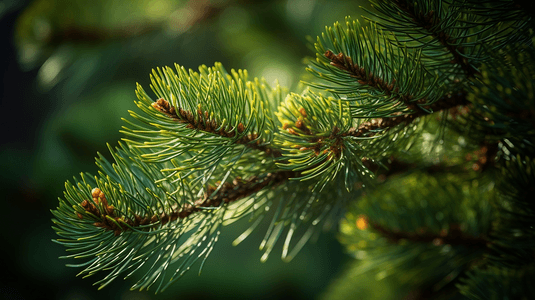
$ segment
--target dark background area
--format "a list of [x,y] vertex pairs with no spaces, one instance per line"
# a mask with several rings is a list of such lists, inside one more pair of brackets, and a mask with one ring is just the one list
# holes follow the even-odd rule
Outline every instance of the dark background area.
[[50,210],[57,206],[57,198],[62,197],[65,181],[82,172],[96,173],[95,158],[97,151],[107,155],[107,143],[113,146],[120,140],[121,117],[128,117],[128,110],[134,110],[135,86],[137,81],[148,90],[150,69],[176,63],[195,69],[202,64],[211,65],[218,60],[228,69],[247,69],[251,77],[265,77],[271,84],[275,79],[295,92],[300,90],[299,81],[305,75],[303,58],[314,54],[307,46],[307,35],[315,37],[327,26],[349,14],[357,18],[363,13],[357,1],[181,1],[147,0],[126,1],[38,0],[36,1],[0,1],[0,30],[2,38],[1,136],[0,161],[0,188],[2,196],[2,231],[0,295],[2,299],[256,299],[309,299],[318,297],[336,277],[349,259],[336,239],[336,230],[323,234],[316,243],[307,245],[293,261],[284,264],[280,259],[280,249],[265,263],[260,262],[261,252],[257,250],[263,234],[262,228],[236,248],[230,242],[248,227],[247,219],[225,228],[218,244],[208,260],[200,277],[194,269],[164,293],[155,296],[152,291],[130,292],[131,280],[118,280],[100,292],[92,283],[100,279],[99,275],[84,279],[75,276],[79,269],[65,267],[65,263],[77,263],[57,258],[67,253],[63,247],[50,241],[57,237],[52,229]]

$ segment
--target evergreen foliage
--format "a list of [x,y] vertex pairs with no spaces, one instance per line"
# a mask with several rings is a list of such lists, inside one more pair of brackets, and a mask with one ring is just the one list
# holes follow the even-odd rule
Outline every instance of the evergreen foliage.
[[252,226],[234,241],[238,245],[273,210],[272,219],[260,247],[266,260],[282,236],[282,258],[289,260],[314,236],[340,222],[340,240],[358,261],[325,294],[326,299],[354,297],[362,287],[356,278],[364,274],[375,274],[375,280],[388,280],[392,294],[409,299],[481,299],[526,298],[533,293],[535,235],[534,172],[535,103],[534,98],[535,56],[532,14],[516,1],[424,1],[372,1],[374,9],[365,24],[348,18],[327,28],[315,42],[316,58],[310,60],[308,89],[294,94],[276,84],[272,88],[263,79],[250,79],[245,70],[226,71],[220,64],[191,71],[179,66],[154,69],[151,75],[152,97],[138,84],[136,109],[125,122],[123,143],[109,149],[115,161],[108,161],[100,154],[96,161],[101,171],[95,176],[84,173],[70,182],[54,213],[54,229],[70,254],[63,257],[84,260],[72,266],[83,268],[80,275],[104,274],[97,284],[102,288],[117,278],[136,278],[132,289],[164,290],[200,260],[200,268],[213,249],[224,226],[247,217]]

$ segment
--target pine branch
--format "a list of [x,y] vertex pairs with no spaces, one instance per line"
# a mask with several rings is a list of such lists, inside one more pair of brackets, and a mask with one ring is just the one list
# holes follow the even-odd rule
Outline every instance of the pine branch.
[[[425,107],[425,110],[409,101],[413,97],[409,95],[403,95],[399,96],[400,100],[414,112],[395,117],[377,118],[362,123],[356,128],[352,128],[341,136],[367,137],[371,137],[379,132],[383,132],[401,124],[408,125],[418,118],[433,113],[449,110],[459,111],[461,107],[465,106],[470,107],[471,103],[467,100],[467,92],[461,91],[455,94],[449,94],[440,98],[439,100]],[[345,56],[342,52],[336,55],[329,50],[325,53],[325,57],[331,60],[331,64],[341,70],[347,72],[350,76],[355,78],[360,84],[364,84],[382,90],[386,95],[390,96],[392,92],[399,93],[399,87],[394,90],[395,82],[386,83],[380,78],[376,77],[372,74],[366,74],[364,69],[353,63],[350,57]],[[486,167],[494,163],[494,158],[498,150],[497,143],[490,144],[485,142],[481,150],[481,155],[473,166],[474,170],[478,170]],[[426,103],[427,99],[423,98],[417,102],[421,103]],[[486,155],[488,146],[490,149],[488,156]]]
[[492,217],[492,206],[488,203],[493,183],[483,179],[488,173],[473,177],[465,172],[461,173],[442,172],[430,177],[428,173],[414,172],[388,180],[373,192],[366,191],[356,204],[351,206],[341,226],[341,241],[361,262],[353,274],[360,274],[370,271],[377,272],[377,278],[394,277],[393,281],[403,286],[403,295],[408,290],[413,291],[410,295],[416,297],[424,295],[435,296],[439,299],[445,293],[454,292],[447,287],[455,284],[469,270],[484,263],[492,240],[490,236]]
[[[361,123],[358,128],[351,128],[347,134],[355,137],[368,136],[374,136],[379,129],[387,130],[400,124],[405,123],[407,126],[417,118],[425,115],[470,104],[466,97],[468,93],[461,91],[455,94],[449,94],[442,97],[437,101],[429,105],[425,106],[426,110],[410,101],[413,95],[401,95],[397,97],[408,107],[415,112],[394,117],[377,118]],[[393,92],[399,93],[399,87],[395,87],[395,81],[388,83],[384,82],[383,79],[375,76],[371,73],[367,74],[364,68],[360,67],[351,60],[351,58],[341,53],[335,55],[331,50],[325,52],[324,56],[330,60],[330,64],[344,71],[357,80],[359,84],[364,84],[379,89],[384,92],[387,96],[391,96]],[[422,98],[417,103],[427,103],[428,99]]]
[[321,80],[321,84],[315,83],[308,83],[313,87],[325,90],[350,103],[352,118],[367,118],[390,117],[413,113],[415,111],[425,110],[447,92],[440,87],[437,76],[428,71],[422,61],[421,50],[411,51],[406,47],[398,45],[391,41],[388,34],[376,28],[373,22],[370,27],[363,27],[356,21],[346,18],[346,26],[335,23],[333,27],[328,27],[323,35],[323,41],[318,38],[315,44],[316,52],[316,61],[309,66],[308,70]]
[[[410,114],[401,115],[396,117],[371,119],[372,120],[361,123],[357,128],[352,128],[348,134],[352,136],[359,137],[363,136],[370,137],[375,135],[380,130],[388,130],[398,125],[403,124],[407,125],[411,123],[419,117],[431,114],[427,111],[423,110],[419,110],[418,112]],[[466,98],[466,93],[462,92],[456,93],[458,94],[444,96],[438,101],[427,107],[433,113],[469,104]]]
[[[339,172],[346,172],[346,186],[350,191],[355,182],[365,183],[368,176],[372,177],[379,166],[386,167],[380,162],[384,156],[384,151],[380,151],[376,156],[371,149],[373,143],[389,143],[388,132],[394,128],[401,131],[416,119],[421,117],[467,104],[466,93],[460,92],[454,95],[449,94],[431,102],[426,98],[421,98],[422,103],[431,103],[427,105],[422,105],[423,109],[412,110],[394,117],[375,118],[361,123],[356,127],[350,127],[353,124],[347,101],[329,99],[307,91],[304,95],[292,94],[292,97],[288,97],[278,113],[279,120],[283,125],[279,144],[292,147],[289,153],[282,153],[288,159],[280,161],[279,165],[286,169],[303,174],[295,179],[306,180],[319,177],[314,188],[321,188]],[[337,55],[332,65],[348,74],[352,71],[349,64],[346,68],[340,61],[349,62],[344,55]],[[373,80],[373,75],[367,77],[378,86],[389,86],[379,79]],[[328,119],[322,115],[327,111],[331,115]],[[331,52],[327,52],[326,56],[334,57]],[[392,95],[391,99],[395,100],[397,96]],[[386,87],[387,91],[393,87]],[[351,167],[358,171],[351,171]]]
[[[325,52],[324,56],[330,60],[332,65],[349,73],[351,77],[355,78],[359,84],[368,86],[381,91],[387,96],[391,97],[393,93],[396,93],[395,99],[401,102],[410,109],[421,112],[425,112],[421,107],[410,101],[413,97],[413,95],[399,94],[399,88],[396,84],[396,80],[394,79],[390,82],[386,82],[381,78],[371,72],[367,73],[364,67],[360,67],[358,64],[354,64],[351,57],[347,56],[342,53],[336,55],[331,51],[329,50]],[[426,98],[418,100],[419,103],[426,103]]]
[[[273,134],[277,131],[276,125],[272,119],[273,107],[279,102],[285,93],[280,87],[271,88],[263,81],[256,79],[248,81],[246,71],[242,70],[228,72],[218,63],[213,67],[200,66],[198,73],[176,65],[176,70],[168,68],[153,70],[151,87],[159,99],[155,101],[138,85],[137,95],[140,100],[137,104],[144,114],[130,113],[138,122],[126,121],[132,126],[124,131],[130,138],[127,142],[141,149],[153,149],[143,155],[146,160],[152,162],[170,161],[179,166],[167,169],[169,171],[204,169],[212,172],[223,163],[231,165],[238,158],[254,160],[259,150],[268,160],[264,165],[264,173],[278,171],[274,166],[274,158],[280,157],[280,150],[272,147]],[[178,162],[177,157],[183,157],[182,161]]]
[[402,240],[406,240],[410,242],[421,243],[431,243],[436,246],[444,245],[459,246],[464,246],[479,249],[486,249],[489,242],[490,242],[486,237],[480,236],[475,237],[475,236],[468,235],[463,232],[458,224],[449,224],[449,230],[444,229],[438,234],[426,232],[424,228],[422,228],[417,232],[412,232],[394,231],[374,222],[369,222],[371,228],[387,239],[390,243],[397,244]]
[[[209,187],[202,197],[195,201],[193,205],[187,203],[179,207],[176,205],[168,212],[163,212],[159,215],[156,214],[143,216],[133,213],[131,219],[116,213],[114,206],[109,204],[104,194],[99,188],[94,188],[91,193],[93,198],[93,204],[87,200],[83,200],[80,204],[86,212],[101,220],[92,224],[95,226],[103,228],[114,232],[116,237],[125,231],[136,229],[141,225],[143,225],[142,231],[151,228],[144,225],[165,225],[169,222],[189,217],[193,213],[198,212],[205,208],[217,208],[223,203],[227,204],[251,196],[267,186],[274,187],[284,182],[294,174],[285,171],[276,173],[269,173],[261,178],[255,176],[245,180],[236,177],[231,183],[227,182],[220,187]],[[77,213],[78,219],[83,219],[82,215]]]
[[[193,113],[179,107],[178,110],[166,100],[161,98],[152,103],[152,107],[171,118],[179,122],[186,124],[188,129],[194,129],[220,136],[231,138],[235,137],[236,133],[241,134],[245,131],[245,126],[240,122],[235,128],[225,128],[217,121],[213,119],[210,119],[210,114],[207,110],[203,112],[200,107],[197,111],[199,117],[195,118]],[[244,135],[239,139],[235,143],[243,145],[255,150],[259,150],[272,155],[276,158],[282,155],[280,151],[269,147],[265,142],[260,140],[258,134],[254,133],[247,134],[249,135]]]
[[[82,175],[74,184],[67,182],[64,196],[54,213],[54,229],[62,238],[55,241],[74,251],[68,258],[85,258],[83,274],[110,271],[99,283],[103,287],[126,272],[128,277],[146,265],[150,267],[132,288],[146,289],[159,282],[158,292],[179,278],[199,259],[206,259],[217,242],[221,227],[249,215],[253,225],[235,240],[235,245],[247,237],[271,209],[274,213],[261,246],[264,261],[285,233],[282,257],[290,260],[320,228],[330,227],[345,207],[349,211],[342,225],[342,239],[358,257],[367,259],[361,270],[384,269],[383,277],[394,271],[413,273],[407,281],[415,285],[413,297],[436,296],[450,289],[461,277],[489,261],[509,267],[533,259],[532,206],[523,190],[532,190],[533,164],[532,158],[533,112],[532,56],[511,58],[504,64],[487,52],[498,48],[513,54],[519,50],[503,48],[504,41],[519,40],[523,33],[509,38],[494,18],[509,13],[484,14],[495,2],[470,12],[473,2],[380,1],[384,32],[371,23],[367,28],[347,18],[345,27],[337,23],[316,40],[316,59],[308,69],[321,81],[308,84],[322,92],[309,89],[300,94],[288,93],[279,87],[272,88],[260,79],[249,80],[245,70],[227,72],[220,63],[210,68],[201,65],[198,72],[181,67],[157,69],[151,74],[151,87],[156,95],[155,101],[138,85],[136,103],[141,112],[130,112],[135,119],[127,121],[125,145],[110,151],[116,162],[110,163],[101,156],[96,161],[101,170],[97,176]],[[496,166],[508,172],[500,189],[506,206],[495,223],[494,192]],[[500,165],[499,157],[516,163],[514,171]],[[356,205],[347,205],[357,194],[362,196]],[[449,130],[448,121],[456,126],[457,131]],[[528,21],[522,20],[517,25],[523,28]],[[374,189],[360,189],[371,184]]]
[[[334,94],[339,100],[329,100],[309,92],[289,98],[284,103],[285,109],[278,114],[279,120],[282,125],[282,145],[289,145],[298,150],[291,150],[288,162],[281,162],[280,165],[294,171],[300,171],[305,175],[297,179],[305,180],[321,176],[316,187],[322,187],[341,170],[345,169],[346,174],[352,174],[349,170],[351,165],[358,170],[351,176],[346,176],[347,189],[354,184],[350,182],[361,181],[370,171],[363,162],[379,161],[370,150],[371,138],[387,143],[387,131],[403,123],[405,127],[419,117],[468,103],[462,90],[454,96],[447,92],[442,97],[438,96],[437,78],[427,72],[420,61],[419,54],[411,54],[401,47],[395,48],[382,36],[380,31],[373,29],[364,29],[355,21],[351,22],[348,17],[346,31],[337,22],[333,28],[328,28],[323,40],[340,53],[336,55],[330,50],[326,50],[319,39],[315,46],[318,52],[317,61],[308,69],[315,75],[325,81],[335,85],[319,84],[309,84],[314,87],[325,89]],[[369,119],[353,127],[350,118]],[[333,112],[333,117],[327,119],[320,114]],[[350,55],[345,53],[352,53],[357,59],[356,64]],[[369,36],[368,40],[363,40],[361,36]],[[368,151],[367,155],[362,155],[363,149]]]
[[473,65],[472,65],[464,52],[464,49],[456,39],[443,30],[441,30],[441,24],[445,20],[441,20],[434,10],[430,10],[426,11],[419,7],[415,6],[413,1],[397,0],[391,1],[396,5],[413,21],[416,26],[423,28],[428,32],[430,36],[437,40],[440,44],[446,48],[449,53],[454,57],[450,62],[453,64],[458,64],[468,78],[472,77],[480,73]]

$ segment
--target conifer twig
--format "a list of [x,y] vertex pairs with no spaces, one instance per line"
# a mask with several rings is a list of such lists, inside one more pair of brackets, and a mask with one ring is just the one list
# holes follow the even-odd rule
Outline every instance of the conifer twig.
[[408,15],[416,25],[427,30],[432,37],[437,39],[438,42],[447,49],[449,53],[453,56],[451,63],[458,64],[468,77],[472,77],[480,72],[472,66],[469,61],[464,55],[464,50],[462,46],[456,45],[459,43],[451,36],[443,31],[436,31],[437,25],[442,22],[433,9],[424,13],[415,6],[412,1],[400,0],[393,0],[393,3]]
[[472,236],[464,233],[458,224],[450,224],[449,230],[443,229],[439,234],[427,232],[424,227],[417,232],[412,232],[394,231],[386,228],[377,223],[370,222],[369,224],[372,229],[380,234],[388,240],[389,242],[397,244],[401,240],[406,240],[418,243],[431,243],[436,246],[447,244],[454,246],[460,245],[475,248],[486,248],[489,241],[485,236]]
[[[332,61],[330,64],[350,74],[350,76],[357,79],[358,83],[367,85],[383,92],[388,96],[390,96],[394,93],[398,94],[398,100],[399,100],[412,110],[421,112],[425,112],[423,109],[411,101],[413,95],[399,95],[399,88],[396,84],[395,79],[391,82],[386,82],[381,78],[370,72],[369,73],[362,67],[353,63],[353,60],[348,56],[341,53],[335,55],[332,51],[328,50],[323,55]],[[425,99],[419,99],[417,103],[425,103]]]
[[[151,215],[141,216],[134,213],[132,218],[127,218],[124,216],[119,216],[113,206],[108,204],[107,200],[103,192],[98,188],[94,188],[91,193],[93,198],[92,202],[85,200],[80,203],[87,213],[91,214],[95,217],[101,219],[92,225],[103,228],[113,231],[116,236],[130,229],[145,225],[164,225],[171,221],[179,219],[185,219],[194,213],[202,211],[205,208],[217,208],[223,203],[231,203],[251,195],[268,186],[272,187],[282,183],[292,176],[294,172],[282,171],[281,172],[269,173],[262,177],[254,176],[245,180],[239,178],[235,178],[232,183],[226,182],[220,188],[212,186],[208,187],[207,191],[200,198],[195,201],[193,205],[187,203],[179,207],[175,207],[169,212],[164,212],[159,215]],[[78,218],[83,219],[83,214],[77,213]],[[146,229],[151,227],[144,226],[141,230]]]
[[[407,114],[394,117],[377,118],[360,124],[357,128],[352,128],[348,131],[347,135],[358,137],[365,136],[369,137],[377,134],[373,131],[380,129],[387,130],[403,123],[409,124],[417,118],[428,114],[426,111],[422,110],[411,114]],[[453,94],[448,94],[429,106],[429,108],[433,113],[456,107],[461,105],[465,105],[469,104],[465,92],[460,92]]]
[[[166,100],[161,98],[152,103],[152,107],[171,118],[179,122],[187,124],[187,128],[200,130],[224,137],[232,138],[236,136],[236,131],[239,135],[245,131],[244,123],[239,123],[236,128],[225,129],[221,127],[218,121],[214,119],[210,119],[210,114],[207,110],[203,112],[199,107],[198,112],[198,118],[195,118],[194,113],[180,108],[177,109]],[[251,134],[244,135],[235,142],[244,145],[252,149],[262,151],[275,157],[279,157],[282,155],[280,151],[271,148],[261,141],[256,133],[249,133]]]
[[[352,128],[348,134],[355,137],[366,136],[371,136],[375,135],[374,130],[391,128],[402,123],[408,124],[418,117],[425,115],[430,113],[410,101],[412,99],[411,95],[403,95],[399,98],[406,106],[416,112],[413,113],[391,117],[376,118],[360,124],[358,128]],[[387,83],[373,74],[369,74],[367,79],[364,69],[353,63],[351,58],[341,53],[335,55],[332,51],[328,50],[324,55],[331,60],[330,64],[346,72],[351,76],[357,79],[359,83],[368,85],[379,89],[390,96],[392,92],[398,92],[399,88],[395,86],[395,82]],[[456,107],[456,106],[470,104],[466,98],[466,92],[462,91],[457,93],[452,93],[444,96],[437,101],[427,106],[426,109],[435,112]],[[426,98],[416,101],[420,103],[426,103]]]

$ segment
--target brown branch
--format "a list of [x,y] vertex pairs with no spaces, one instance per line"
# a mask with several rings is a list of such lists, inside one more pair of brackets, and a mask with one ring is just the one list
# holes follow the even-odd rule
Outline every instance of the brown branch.
[[192,112],[179,108],[177,109],[170,104],[166,99],[161,98],[152,103],[152,107],[171,118],[181,123],[187,124],[186,128],[194,129],[220,136],[232,138],[236,136],[236,133],[243,135],[236,141],[237,144],[241,144],[255,150],[259,150],[276,157],[282,156],[282,153],[278,150],[271,148],[260,140],[257,133],[243,134],[245,128],[243,123],[239,123],[235,128],[223,128],[218,121],[214,119],[210,119],[210,112],[198,109],[197,114],[197,118]]
[[[187,218],[194,213],[202,211],[205,208],[216,208],[225,203],[225,204],[233,202],[254,194],[264,188],[277,186],[295,175],[291,172],[281,171],[283,172],[269,173],[262,177],[254,176],[246,180],[239,178],[235,178],[232,183],[228,182],[224,184],[217,190],[218,187],[210,186],[202,197],[195,201],[193,205],[187,203],[172,209],[168,212],[163,212],[159,214],[141,216],[135,213],[130,217],[119,214],[113,205],[109,205],[104,193],[97,187],[92,190],[93,203],[84,199],[80,204],[86,212],[100,220],[92,224],[110,231],[114,231],[115,236],[136,227],[144,226],[139,230],[146,230],[155,226],[167,224],[169,222]],[[80,212],[75,213],[79,219],[85,218]]]
[[[250,178],[245,186],[236,180],[232,184],[226,183],[213,198],[208,196],[217,188],[210,187],[204,197],[195,201],[194,205],[186,204],[168,214],[163,213],[159,216],[155,215],[148,217],[133,216],[135,221],[122,221],[132,226],[161,223],[165,224],[170,221],[186,218],[193,213],[200,211],[204,207],[218,207],[223,202],[227,203],[235,201],[260,190],[269,184],[280,184],[296,174],[287,172],[269,173],[260,183],[257,177]],[[429,113],[410,102],[411,96],[400,96],[400,100],[413,109],[415,113],[388,118],[377,118],[361,124],[345,133],[340,133],[338,128],[334,127],[329,139],[334,141],[329,142],[330,146],[328,150],[331,156],[339,157],[342,145],[342,136],[369,137],[375,135],[374,131],[380,129],[384,131],[403,123],[408,124],[419,117]],[[207,111],[203,111],[199,108],[196,115],[192,112],[172,106],[167,100],[160,98],[151,105],[165,115],[179,122],[186,124],[186,128],[195,129],[225,137],[235,137],[236,133],[241,134],[245,131],[243,124],[239,123],[235,128],[223,128],[215,119],[210,119],[210,115]],[[363,69],[352,63],[351,59],[341,54],[336,56],[329,51],[324,55],[331,59],[333,65],[348,72],[360,82],[384,91],[388,95],[399,92],[394,82],[387,83],[372,74],[365,74]],[[439,101],[428,106],[431,111],[435,112],[468,104],[465,92],[443,96]],[[261,144],[256,134],[249,134],[238,139],[237,143],[272,154],[276,157],[283,155],[277,150],[273,150]],[[449,235],[432,238],[428,235],[411,236],[407,235],[403,238],[417,238],[421,241],[426,241],[430,239],[434,243],[448,243],[457,242],[466,238],[453,230]],[[314,135],[306,123],[307,113],[303,107],[299,109],[301,116],[295,123],[295,127],[301,132],[307,135]],[[127,229],[117,228],[105,222],[105,217],[103,222],[94,225],[104,227],[109,230],[114,230],[116,235]],[[315,146],[310,147],[318,156],[323,144],[328,142],[314,137]],[[406,166],[393,160],[389,163],[395,170],[385,174],[394,174],[400,170],[399,165]],[[284,124],[283,128],[291,134],[299,135],[301,134],[291,128],[287,128],[288,124]],[[378,166],[365,160],[371,170],[377,170]],[[400,239],[403,235],[399,235],[390,237]]]
[[394,0],[393,2],[403,11],[409,16],[416,25],[425,29],[430,33],[430,35],[437,39],[440,44],[446,48],[453,57],[452,64],[458,64],[468,77],[472,77],[479,73],[469,62],[467,58],[463,56],[464,52],[464,48],[461,46],[457,46],[457,41],[450,35],[443,31],[438,31],[432,30],[442,21],[436,16],[434,11],[423,12],[414,5],[412,1]]
[[353,77],[357,79],[358,83],[367,85],[374,88],[378,89],[382,91],[386,94],[390,96],[393,91],[398,92],[399,88],[395,86],[395,80],[390,83],[385,82],[383,79],[370,72],[366,72],[364,68],[353,63],[351,57],[347,56],[342,53],[335,55],[331,50],[327,50],[324,55],[331,60],[330,64],[338,68],[347,72]]
[[[403,95],[399,94],[399,88],[396,84],[395,78],[392,82],[386,82],[381,78],[370,72],[366,72],[364,68],[354,63],[350,57],[340,53],[336,56],[331,50],[327,50],[324,55],[331,60],[330,64],[338,68],[347,72],[350,76],[356,78],[358,83],[372,87],[381,91],[389,96],[393,93],[396,93],[399,100],[406,105],[409,109],[420,112],[426,112],[421,108],[416,103],[412,102],[412,95]],[[424,103],[425,99],[420,99],[418,103]]]
[[457,224],[450,224],[449,230],[444,229],[439,233],[427,232],[425,228],[421,228],[418,232],[406,232],[391,230],[382,226],[379,224],[370,222],[369,224],[372,229],[380,234],[388,240],[389,242],[397,244],[401,240],[406,240],[417,243],[431,243],[436,246],[447,244],[454,246],[466,246],[479,249],[487,249],[487,244],[491,242],[484,236],[473,236],[465,234]]
[[[185,204],[170,211],[152,215],[142,216],[135,214],[130,218],[119,215],[113,206],[109,205],[103,192],[96,188],[92,191],[93,202],[85,200],[80,204],[86,212],[99,219],[94,225],[114,232],[116,236],[129,229],[146,225],[144,229],[160,225],[164,225],[168,222],[186,218],[192,214],[209,207],[218,207],[223,203],[233,202],[253,194],[268,186],[274,186],[282,183],[292,177],[296,177],[295,172],[283,172],[269,173],[263,177],[254,176],[246,180],[237,178],[231,183],[226,183],[221,186],[215,195],[211,196],[218,187],[209,187],[204,195],[192,204]],[[192,113],[181,108],[177,109],[162,97],[152,104],[153,107],[170,118],[179,122],[187,124],[188,128],[200,130],[225,137],[232,137],[245,131],[241,122],[236,128],[228,129],[223,128],[214,120],[210,119],[207,111],[197,110],[197,119]],[[329,139],[334,140],[328,151],[337,158],[340,154],[342,143],[342,137],[347,135],[358,136],[365,135],[372,136],[373,132],[368,131],[375,129],[388,129],[404,122],[409,123],[424,113],[419,112],[412,115],[389,118],[374,119],[356,128],[351,129],[348,133],[340,133],[338,128],[334,127]],[[258,142],[256,135],[249,134],[239,139],[238,143],[281,157],[281,152],[272,151]],[[431,106],[435,110],[447,109],[452,105],[457,105],[465,100],[464,94],[458,94],[457,97],[447,96],[448,100],[437,102]],[[392,159],[389,164],[391,170],[385,173],[385,176],[395,174],[410,168],[411,164],[405,164]],[[444,242],[449,243],[463,237],[454,232],[441,238],[441,240],[432,239],[433,243]],[[420,235],[411,236],[398,234],[392,235],[390,239],[416,238],[422,241],[430,240],[432,236]],[[304,119],[300,119],[296,121],[296,128],[311,136],[311,130],[307,127]],[[377,171],[380,167],[365,159],[363,161],[370,170]],[[322,139],[316,139],[317,146],[313,149],[318,152],[324,142]],[[299,111],[303,117],[308,117],[304,108]],[[77,212],[77,217],[82,219],[83,215]],[[483,154],[488,151],[480,150]],[[428,169],[433,171],[433,166]]]
[[[375,130],[388,130],[402,123],[409,124],[417,118],[429,114],[425,111],[421,110],[411,114],[396,116],[398,117],[388,117],[378,118],[362,123],[356,128],[351,128],[346,135],[357,137],[370,137],[375,135]],[[433,113],[444,110],[454,108],[461,105],[468,105],[469,103],[466,97],[466,92],[460,92],[455,94],[449,94],[440,98],[440,99],[429,106],[429,108]]]
[[[329,160],[332,157],[339,158],[343,147],[343,138],[348,136],[357,137],[371,137],[375,135],[379,132],[383,132],[403,123],[407,125],[419,117],[430,114],[424,110],[419,110],[411,114],[390,117],[376,118],[362,123],[357,127],[350,128],[347,132],[340,132],[339,128],[334,126],[329,137],[323,138],[316,137],[307,124],[307,111],[303,108],[299,108],[300,115],[295,122],[295,127],[299,130],[294,130],[293,128],[289,128],[290,124],[284,123],[282,129],[286,130],[291,134],[299,136],[302,134],[310,136],[309,142],[314,145],[298,149],[304,151],[313,150],[316,156],[329,153]],[[449,94],[442,97],[437,101],[427,107],[432,113],[445,110],[458,110],[458,106],[464,106],[469,104],[465,92],[461,92],[454,94]],[[368,161],[369,170],[376,170],[379,168]],[[377,85],[385,86],[383,81],[376,79],[374,81]],[[390,85],[386,85],[389,90],[394,89]],[[344,55],[340,56],[336,57],[344,60]],[[325,145],[330,146],[321,152]]]
[[[360,124],[358,128],[352,128],[346,135],[358,137],[365,136],[369,137],[375,135],[373,131],[381,129],[388,129],[396,126],[402,123],[408,124],[420,116],[426,115],[429,113],[417,105],[417,103],[411,102],[413,95],[399,95],[399,100],[414,112],[413,113],[392,117],[377,118]],[[356,78],[359,83],[368,85],[382,91],[387,95],[394,93],[399,93],[399,89],[396,85],[395,81],[388,83],[371,73],[367,74],[363,68],[353,63],[352,59],[342,53],[335,55],[332,51],[328,50],[324,56],[331,60],[332,65],[346,72],[352,77]],[[444,96],[437,101],[430,105],[426,106],[427,109],[435,112],[453,108],[460,105],[469,105],[465,92],[460,92],[456,94],[449,94]],[[428,101],[424,98],[417,101],[419,103],[424,103]]]

